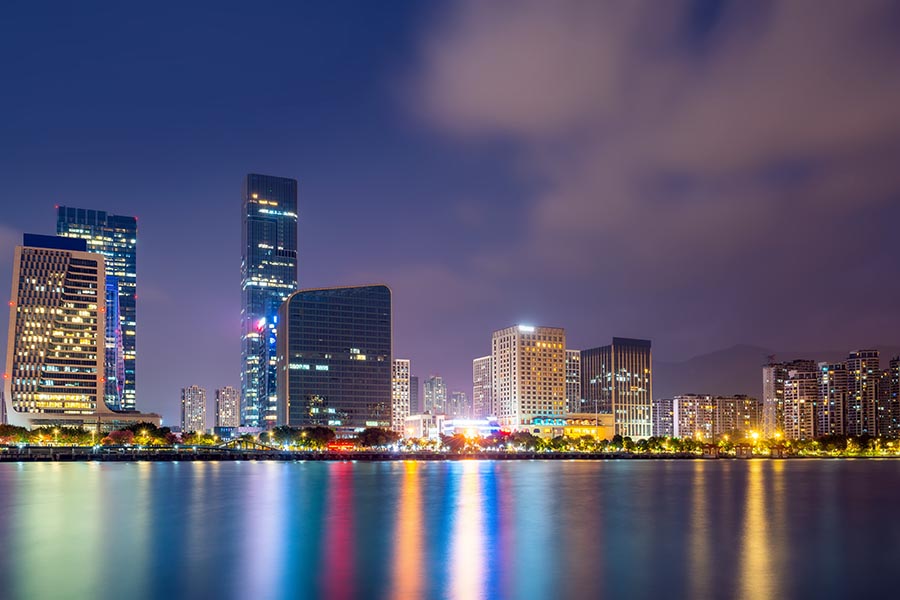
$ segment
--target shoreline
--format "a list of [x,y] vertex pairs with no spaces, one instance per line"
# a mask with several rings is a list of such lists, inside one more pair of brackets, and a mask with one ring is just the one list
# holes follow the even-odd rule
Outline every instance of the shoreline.
[[719,455],[715,456],[686,453],[645,454],[631,453],[524,452],[466,453],[413,452],[403,453],[368,451],[347,452],[333,451],[312,452],[300,451],[209,449],[186,450],[182,449],[97,451],[92,448],[72,448],[36,447],[22,449],[16,448],[0,450],[0,463],[42,462],[218,462],[253,461],[291,462],[300,461],[350,462],[450,461],[473,460],[517,461],[524,460],[586,460],[590,461],[623,460],[736,460],[769,459],[773,460],[796,459],[879,459],[900,458],[900,456],[811,456],[788,455],[776,456],[759,454],[750,456]]

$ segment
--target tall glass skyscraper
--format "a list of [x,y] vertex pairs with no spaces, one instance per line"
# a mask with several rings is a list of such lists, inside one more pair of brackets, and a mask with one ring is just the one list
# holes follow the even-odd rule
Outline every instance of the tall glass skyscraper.
[[[135,374],[136,352],[136,265],[137,219],[131,216],[113,215],[103,211],[57,206],[57,232],[59,236],[84,239],[89,252],[100,254],[105,258],[106,274],[116,278],[118,289],[118,313],[121,330],[124,371],[124,379],[118,405],[110,405],[117,410],[136,411],[136,379]],[[111,331],[116,328],[111,324],[107,329]],[[119,360],[113,359],[115,365]]]
[[241,335],[241,421],[243,425],[253,427],[271,427],[275,425],[277,404],[276,385],[276,363],[277,313],[282,302],[297,289],[297,181],[293,179],[248,173],[243,184],[241,285],[242,293]]
[[280,311],[278,347],[278,424],[294,426],[324,425],[334,428],[342,435],[349,435],[366,427],[390,427],[392,398],[392,337],[391,292],[385,285],[302,290],[290,296]]

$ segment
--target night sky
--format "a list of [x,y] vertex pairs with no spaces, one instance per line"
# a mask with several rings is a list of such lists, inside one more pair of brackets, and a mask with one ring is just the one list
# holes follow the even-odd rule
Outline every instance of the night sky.
[[8,295],[13,250],[23,231],[54,234],[56,203],[138,216],[138,406],[177,422],[180,387],[196,383],[209,389],[239,382],[240,185],[248,171],[299,179],[300,287],[384,282],[394,289],[395,356],[411,358],[413,374],[442,373],[452,388],[471,392],[471,359],[488,353],[491,331],[519,322],[566,327],[571,348],[605,345],[613,335],[651,338],[656,359],[678,360],[744,342],[769,348],[847,348],[900,343],[900,3],[887,1],[695,2],[522,1],[250,3],[50,3],[12,0],[0,12],[0,174],[4,183],[0,229],[0,289]]

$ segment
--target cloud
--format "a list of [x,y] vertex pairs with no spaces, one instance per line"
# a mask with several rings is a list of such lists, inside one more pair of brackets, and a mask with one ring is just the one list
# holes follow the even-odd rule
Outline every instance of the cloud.
[[[888,253],[876,224],[895,213],[900,202],[900,20],[900,6],[891,1],[793,0],[789,2],[593,2],[580,0],[497,2],[468,0],[436,19],[424,39],[415,77],[419,115],[429,127],[464,143],[501,140],[513,143],[529,177],[538,180],[528,204],[529,231],[511,253],[526,262],[566,272],[570,278],[600,277],[619,290],[648,293],[682,287],[798,290],[791,303],[850,303],[850,295],[819,279],[825,265],[842,265],[865,245],[879,266],[897,267],[896,251]],[[796,282],[798,269],[807,268],[810,280],[804,288]],[[873,280],[859,282],[864,289],[877,283]]]

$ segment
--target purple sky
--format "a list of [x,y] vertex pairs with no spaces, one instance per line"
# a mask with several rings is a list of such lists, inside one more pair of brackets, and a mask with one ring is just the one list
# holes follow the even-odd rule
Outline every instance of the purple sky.
[[848,348],[900,342],[900,3],[886,1],[696,2],[470,2],[220,4],[215,12],[184,6],[46,5],[15,1],[0,14],[0,172],[6,185],[0,215],[0,284],[8,295],[13,247],[23,232],[53,233],[56,203],[139,216],[138,404],[175,422],[180,388],[195,383],[211,389],[239,381],[240,181],[247,171],[294,177],[300,181],[300,280],[303,287],[384,281],[394,289],[395,354],[411,358],[414,374],[443,373],[451,388],[470,391],[471,358],[487,353],[491,330],[521,322],[567,327],[570,348],[606,344],[613,335],[652,338],[657,359],[678,360],[740,342],[778,348]]

